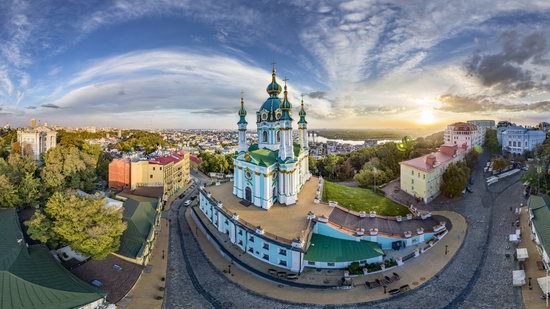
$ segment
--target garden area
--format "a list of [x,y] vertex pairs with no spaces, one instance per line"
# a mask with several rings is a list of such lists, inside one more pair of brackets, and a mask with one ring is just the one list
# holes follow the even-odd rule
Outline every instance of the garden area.
[[375,210],[378,215],[387,216],[405,216],[410,213],[408,208],[393,201],[376,193],[371,190],[360,188],[344,186],[331,182],[325,180],[323,192],[323,201],[336,201],[341,206],[356,211],[364,211],[368,213]]

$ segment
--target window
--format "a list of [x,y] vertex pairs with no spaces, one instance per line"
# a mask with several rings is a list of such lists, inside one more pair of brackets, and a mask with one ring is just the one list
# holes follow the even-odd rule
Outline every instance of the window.
[[313,261],[307,261],[307,264],[311,266],[314,266],[315,264],[315,262]]
[[287,262],[284,260],[280,260],[279,263],[279,265],[286,267],[287,266]]
[[254,238],[255,237],[251,236],[249,237],[249,241],[253,243],[254,242]]
[[162,167],[158,167],[160,168],[158,169],[162,171]]
[[150,176],[150,179],[154,178],[153,177],[152,173]]
[[155,171],[155,167],[153,167],[153,171]]
[[268,138],[268,134],[267,131],[263,131],[262,136],[263,136],[262,138],[263,142],[267,142]]
[[333,262],[329,262],[328,261],[327,266],[332,267],[336,266],[335,265],[335,263]]
[[243,235],[243,231],[241,230],[239,230],[238,233],[238,235]]
[[243,246],[243,244],[242,240],[239,240],[238,243],[238,245]]
[[265,254],[263,254],[262,258],[265,260],[269,261],[269,255]]
[[280,142],[280,131],[277,131],[276,134],[276,141],[279,142]]
[[411,179],[411,184],[414,184],[414,179]]
[[424,173],[423,175],[423,179],[426,179],[426,175]]
[[367,264],[367,261],[365,260],[363,260],[358,263],[365,265],[363,264]]
[[263,245],[263,249],[269,250],[269,244],[268,243],[264,243]]
[[285,256],[287,255],[287,250],[285,249],[279,249],[279,254]]
[[250,247],[248,250],[248,252],[253,253],[254,251],[253,252],[253,247]]
[[415,176],[414,175],[414,171],[411,171],[411,175]]

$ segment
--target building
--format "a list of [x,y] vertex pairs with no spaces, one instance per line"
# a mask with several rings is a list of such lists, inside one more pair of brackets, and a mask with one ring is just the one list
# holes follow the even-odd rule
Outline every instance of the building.
[[0,308],[7,309],[21,309],[42,308],[46,309],[63,308],[78,308],[87,309],[104,308],[108,305],[105,300],[106,296],[105,292],[80,280],[63,267],[50,253],[44,245],[28,245],[25,241],[15,209],[0,209],[0,271],[0,285],[1,289]]
[[533,151],[536,146],[544,142],[546,138],[546,134],[544,131],[526,128],[521,126],[511,125],[512,126],[500,127],[497,131],[497,138],[504,152],[509,152],[515,154],[522,154],[526,151]]
[[256,122],[259,141],[255,144],[249,145],[246,137],[247,125],[246,117],[247,113],[244,107],[244,99],[241,97],[241,105],[238,114],[240,118],[238,125],[239,131],[237,153],[234,159],[234,173],[235,177],[233,193],[251,204],[264,209],[268,209],[276,203],[288,205],[295,204],[299,193],[303,185],[312,176],[309,172],[308,159],[307,121],[303,101],[303,97],[299,114],[298,128],[299,144],[293,143],[292,112],[292,105],[288,98],[287,86],[285,81],[282,101],[279,97],[282,87],[277,83],[275,67],[272,69],[272,80],[266,90],[269,96],[256,113]]
[[127,224],[127,228],[121,237],[119,250],[114,254],[119,257],[134,263],[141,265],[148,265],[151,253],[154,246],[157,233],[160,228],[161,210],[159,198],[151,198],[124,193],[120,193],[117,197],[124,200],[123,205],[123,219]]
[[481,144],[482,146],[485,142],[485,138],[486,132],[488,129],[496,129],[496,125],[494,120],[468,120],[467,123],[471,124],[476,125],[479,131],[479,133],[481,137]]
[[535,244],[538,251],[541,256],[542,261],[546,269],[550,269],[550,197],[546,195],[537,196],[531,195],[528,200],[529,218],[531,230],[531,238]]
[[121,190],[125,189],[134,190],[141,187],[154,188],[162,188],[162,199],[166,200],[175,193],[184,188],[186,184],[190,181],[190,164],[189,154],[184,152],[164,156],[160,156],[148,159],[139,158],[133,159],[127,158],[115,159],[109,165],[109,187]]
[[[237,152],[235,156],[234,181],[199,189],[199,206],[191,206],[191,215],[198,227],[224,256],[228,256],[243,267],[252,267],[241,259],[250,256],[268,265],[274,269],[300,273],[306,267],[336,269],[344,268],[355,262],[364,267],[368,264],[380,264],[384,262],[384,249],[397,249],[409,246],[417,246],[423,242],[432,241],[431,245],[446,234],[445,224],[449,221],[443,217],[415,216],[411,213],[404,218],[379,217],[374,214],[368,220],[365,213],[358,213],[321,201],[321,193],[323,189],[323,180],[310,175],[308,168],[307,124],[303,101],[299,112],[298,131],[299,144],[292,144],[292,127],[291,108],[285,84],[283,100],[278,98],[281,88],[277,81],[274,67],[271,82],[267,88],[269,96],[256,115],[259,139],[258,144],[248,145],[246,138],[246,112],[242,97],[239,113],[239,131]],[[239,251],[235,256],[230,254],[226,247]]]
[[400,162],[400,186],[402,190],[416,198],[421,198],[426,204],[439,195],[442,176],[447,166],[451,163],[463,160],[468,149],[465,143],[461,146],[455,145],[447,145],[443,144],[437,152],[405,161]]
[[484,136],[475,124],[466,123],[462,122],[459,122],[448,125],[444,132],[444,144],[455,145],[460,145],[466,144],[469,149],[473,149],[473,147],[479,146],[483,146],[483,138]]
[[22,154],[29,155],[33,157],[36,161],[40,160],[40,156],[45,153],[50,149],[56,146],[56,141],[57,135],[56,130],[50,127],[46,124],[42,126],[37,126],[34,118],[30,127],[25,128],[17,130],[17,141],[21,148]]

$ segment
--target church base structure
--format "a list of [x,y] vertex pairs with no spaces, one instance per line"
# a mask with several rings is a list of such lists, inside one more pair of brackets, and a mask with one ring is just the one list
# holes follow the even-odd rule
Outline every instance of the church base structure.
[[[359,214],[337,206],[332,207],[324,203],[316,204],[314,200],[319,186],[319,179],[313,176],[304,186],[300,193],[300,197],[294,205],[289,206],[276,203],[267,211],[251,205],[245,206],[240,198],[233,195],[231,183],[199,189],[200,203],[196,210],[201,212],[201,222],[222,235],[226,235],[228,240],[249,255],[264,263],[295,273],[300,273],[306,268],[343,269],[355,262],[364,268],[368,264],[384,264],[385,250],[402,250],[410,247],[417,248],[424,244],[428,249],[445,235],[452,224],[443,216],[429,216],[404,218],[378,217],[363,217]],[[418,249],[418,254],[408,249],[402,258],[407,259],[421,254],[423,249]],[[403,265],[403,259],[396,259],[399,265]]]

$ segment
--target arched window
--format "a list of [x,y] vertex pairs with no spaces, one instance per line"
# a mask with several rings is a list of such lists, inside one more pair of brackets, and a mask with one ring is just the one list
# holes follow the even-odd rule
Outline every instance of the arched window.
[[277,143],[280,142],[280,131],[277,131],[276,134],[276,139]]
[[262,138],[263,142],[267,142],[268,138],[268,134],[267,131],[263,131],[263,136]]

